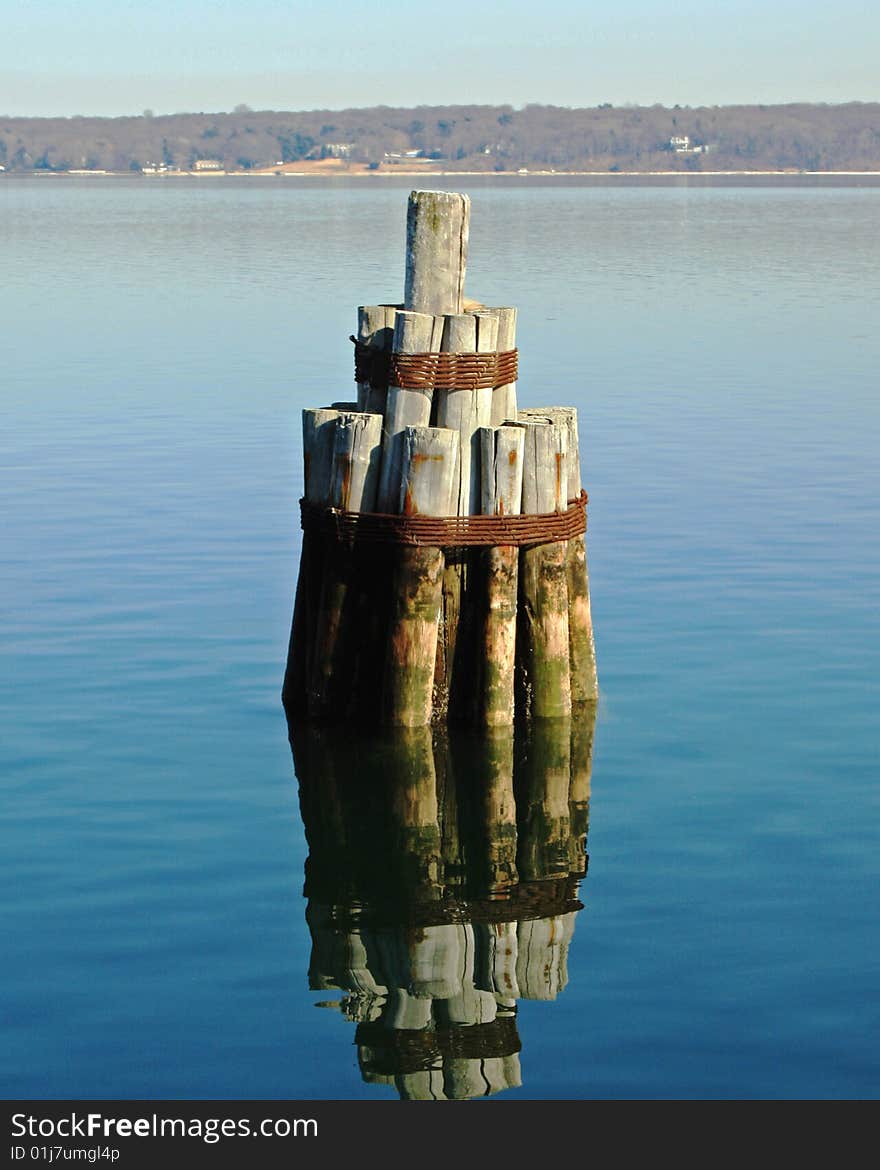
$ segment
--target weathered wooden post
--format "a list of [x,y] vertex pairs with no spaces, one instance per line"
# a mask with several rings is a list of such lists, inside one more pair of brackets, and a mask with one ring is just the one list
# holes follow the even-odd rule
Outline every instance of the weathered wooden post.
[[[491,426],[497,427],[517,418],[516,382],[512,382],[496,387],[492,395],[491,412]],[[485,309],[484,312],[495,316],[499,322],[496,343],[497,352],[502,353],[513,351],[516,346],[517,309],[511,306]]]
[[[392,595],[392,615],[384,682],[385,722],[393,726],[425,727],[431,722],[433,689],[437,649],[438,627],[442,597],[443,553],[441,547],[414,547],[399,549]],[[442,517],[449,515],[455,486],[457,436],[453,431],[427,427],[406,427],[403,434],[403,461],[400,510],[406,516],[418,515]]]
[[407,239],[404,300],[405,308],[424,313],[443,314],[461,312],[467,260],[470,214],[470,197],[459,193],[438,191],[413,191],[409,198],[407,216]]
[[[388,385],[382,445],[382,460],[376,510],[383,514],[400,512],[400,490],[402,470],[403,432],[406,426],[427,427],[430,422],[433,391],[429,380],[419,386],[399,386],[393,381]],[[429,314],[401,311],[396,316],[392,348],[394,354],[413,355],[432,352],[435,330],[435,318]]]
[[[461,612],[461,600],[464,553],[446,548],[444,552],[444,565],[441,627],[435,669],[434,706],[448,717],[450,698],[455,689],[456,653]],[[471,466],[470,445],[463,442],[462,433],[467,426],[473,409],[473,396],[469,390],[452,388],[439,395],[435,407],[436,424],[457,432],[458,469],[456,475],[457,481],[453,504],[453,515],[468,514]],[[441,348],[444,353],[476,353],[477,322],[472,314],[450,313],[445,316]]]
[[[593,702],[598,698],[598,684],[585,543],[584,537],[573,537],[567,542],[566,557],[566,575],[568,590],[569,634],[572,703]],[[567,496],[569,501],[579,498],[582,488],[582,476],[577,415],[576,407],[528,407],[519,412],[520,419],[544,419],[565,427],[567,438]]]
[[[356,668],[356,651],[363,632],[353,619],[352,592],[356,593],[365,559],[352,545],[331,539],[326,542],[321,593],[314,624],[314,646],[308,696],[309,714],[317,718],[325,718],[348,708],[350,683]],[[335,419],[330,465],[329,506],[343,511],[368,512],[374,509],[378,485],[381,451],[382,416],[378,414],[340,412]]]
[[[356,339],[365,349],[377,354],[385,354],[391,351],[395,323],[396,307],[388,305],[360,306],[358,310],[358,330]],[[387,388],[373,385],[371,374],[371,363],[365,363],[369,368],[363,369],[356,365],[357,397],[358,410],[384,415],[386,403]]]
[[[470,198],[456,193],[429,191],[413,191],[408,202],[404,302],[406,310],[435,316],[435,323],[430,341],[422,335],[419,348],[402,349],[395,338],[395,350],[404,353],[432,352],[441,349],[445,352],[458,352],[468,347],[468,339],[455,324],[461,312],[466,270],[470,212]],[[458,624],[458,592],[449,581],[445,555],[443,569],[446,582],[435,650],[435,681],[429,718],[440,708],[445,712],[448,704],[449,683]],[[433,417],[438,427],[449,427],[455,417],[449,413],[446,393],[434,407]],[[430,389],[422,392],[422,401],[428,404],[428,417],[406,417],[407,424],[426,425],[430,420],[433,394]],[[449,514],[458,514],[459,489]],[[475,342],[476,323],[470,320],[462,323],[473,331]],[[397,396],[389,390],[389,406],[397,405]],[[465,467],[463,477],[459,466],[456,474],[460,479],[469,476],[469,468]],[[387,424],[390,432],[397,423],[395,419]],[[392,479],[396,471],[389,469],[389,475]]]
[[[471,722],[475,695],[472,685],[478,666],[476,627],[480,578],[480,549],[447,549],[444,577],[443,626],[438,664],[436,701],[454,720]],[[479,383],[472,372],[463,372],[456,384],[445,388],[438,396],[435,412],[437,424],[455,431],[459,436],[458,487],[453,514],[463,517],[479,513],[481,480],[480,428],[488,426],[491,416],[492,388]],[[465,355],[495,352],[498,328],[498,320],[487,313],[446,314],[441,350],[445,354]]]
[[[453,514],[463,517],[479,510],[479,452],[474,460],[473,439],[479,427],[488,425],[490,411],[476,389],[466,386],[448,388],[440,397],[436,406],[436,422],[438,426],[456,431],[459,436],[458,484]],[[443,353],[470,354],[478,352],[477,317],[473,314],[448,314],[446,318],[441,347]]]
[[[300,567],[282,696],[286,709],[293,713],[307,712],[308,707],[308,684],[313,666],[314,634],[320,598],[324,554],[324,543],[319,533],[303,530]],[[332,453],[336,420],[340,412],[331,408],[305,409],[302,414],[304,497],[307,502],[316,506],[329,505]]]
[[[481,642],[479,723],[486,727],[511,727],[515,714],[515,672],[518,590],[519,549],[515,546],[499,544],[485,550],[485,608]],[[513,425],[481,429],[482,494],[481,509],[484,514],[500,516],[519,515],[521,511],[525,428]]]
[[[520,683],[524,711],[533,716],[554,718],[571,714],[571,699],[568,594],[566,570],[567,541],[556,541],[522,549],[520,561],[519,635]],[[564,425],[526,418],[522,512],[540,514],[565,511],[567,504],[567,431]]]
[[[470,198],[452,192],[413,192],[408,202],[404,310],[397,314],[393,350],[398,354],[434,353],[441,346],[443,337],[434,318],[460,313],[465,278],[470,208]],[[414,726],[431,722],[434,710],[434,678],[436,667],[444,559],[442,548],[402,549],[398,555],[387,683],[386,722]],[[425,428],[430,420],[433,394],[430,380],[424,387],[395,387],[391,378],[386,414],[386,434],[378,510],[437,516],[456,515],[457,509],[446,488],[454,486],[459,464],[457,446],[442,456],[451,439],[437,431],[429,441],[432,450],[419,451],[410,446],[405,483],[401,434],[406,426]],[[433,650],[429,681],[423,676],[428,649]]]

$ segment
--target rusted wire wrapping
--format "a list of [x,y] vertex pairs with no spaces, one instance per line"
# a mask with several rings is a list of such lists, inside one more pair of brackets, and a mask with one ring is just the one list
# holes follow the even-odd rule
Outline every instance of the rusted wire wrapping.
[[359,384],[368,384],[375,389],[384,389],[391,385],[406,389],[467,390],[505,386],[518,381],[518,350],[514,349],[497,353],[437,353],[399,354],[372,348],[351,336],[355,349],[355,381]]
[[444,548],[508,546],[523,547],[569,540],[583,534],[587,528],[586,507],[589,498],[583,489],[578,497],[568,502],[565,512],[535,515],[438,517],[355,512],[317,506],[301,498],[300,503],[302,528],[307,531],[316,531],[335,538],[338,542],[351,544],[376,543]]

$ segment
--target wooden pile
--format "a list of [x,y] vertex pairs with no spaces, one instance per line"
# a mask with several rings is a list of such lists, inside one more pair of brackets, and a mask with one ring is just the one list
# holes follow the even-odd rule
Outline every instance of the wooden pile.
[[[509,726],[516,717],[560,717],[597,698],[598,689],[584,537],[518,546],[493,543],[483,547],[367,542],[307,526],[306,522],[283,695],[287,712],[314,720],[417,727],[444,720],[476,727]],[[582,492],[576,409],[572,407],[517,407],[517,385],[440,389],[396,385],[393,376],[387,387],[361,377],[356,400],[303,411],[304,498],[310,514],[343,517],[396,514],[407,517],[542,516],[565,513]],[[356,337],[362,352],[395,355],[511,353],[515,348],[517,310],[470,305],[463,300],[471,200],[459,193],[413,191],[408,201],[405,291],[403,304],[361,306]]]

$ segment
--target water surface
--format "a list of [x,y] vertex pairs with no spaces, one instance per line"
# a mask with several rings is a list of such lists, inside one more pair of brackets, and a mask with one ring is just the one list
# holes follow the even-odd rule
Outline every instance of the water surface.
[[[304,890],[310,846],[280,693],[299,554],[300,410],[351,395],[351,334],[357,304],[400,299],[407,182],[32,180],[0,182],[3,540],[0,546],[4,937],[2,1085],[6,1097],[397,1099],[402,1083],[365,1080],[355,1020],[314,1005],[346,996],[309,987],[315,959]],[[555,999],[516,999],[519,1079],[486,1098],[876,1099],[879,959],[877,758],[880,283],[880,190],[855,184],[711,186],[472,180],[452,184],[473,194],[468,293],[519,309],[520,405],[577,405],[590,514],[588,544],[602,697],[595,726],[586,871]]]

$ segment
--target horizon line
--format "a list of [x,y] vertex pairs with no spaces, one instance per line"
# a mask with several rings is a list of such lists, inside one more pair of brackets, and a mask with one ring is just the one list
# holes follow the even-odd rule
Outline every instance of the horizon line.
[[768,102],[761,101],[690,104],[657,102],[647,103],[628,102],[622,103],[604,102],[593,105],[569,105],[550,102],[531,101],[517,106],[510,102],[440,102],[409,104],[376,103],[371,105],[323,106],[296,108],[251,107],[248,103],[239,103],[230,110],[211,109],[158,112],[147,106],[143,111],[114,114],[79,113],[27,114],[0,113],[0,118],[8,120],[97,120],[154,119],[193,116],[236,116],[270,114],[312,114],[358,112],[373,110],[484,109],[507,109],[520,113],[530,109],[549,109],[590,112],[605,110],[714,110],[755,108],[763,110],[804,106],[815,107],[880,106],[880,100],[848,98],[833,101],[804,99]]

